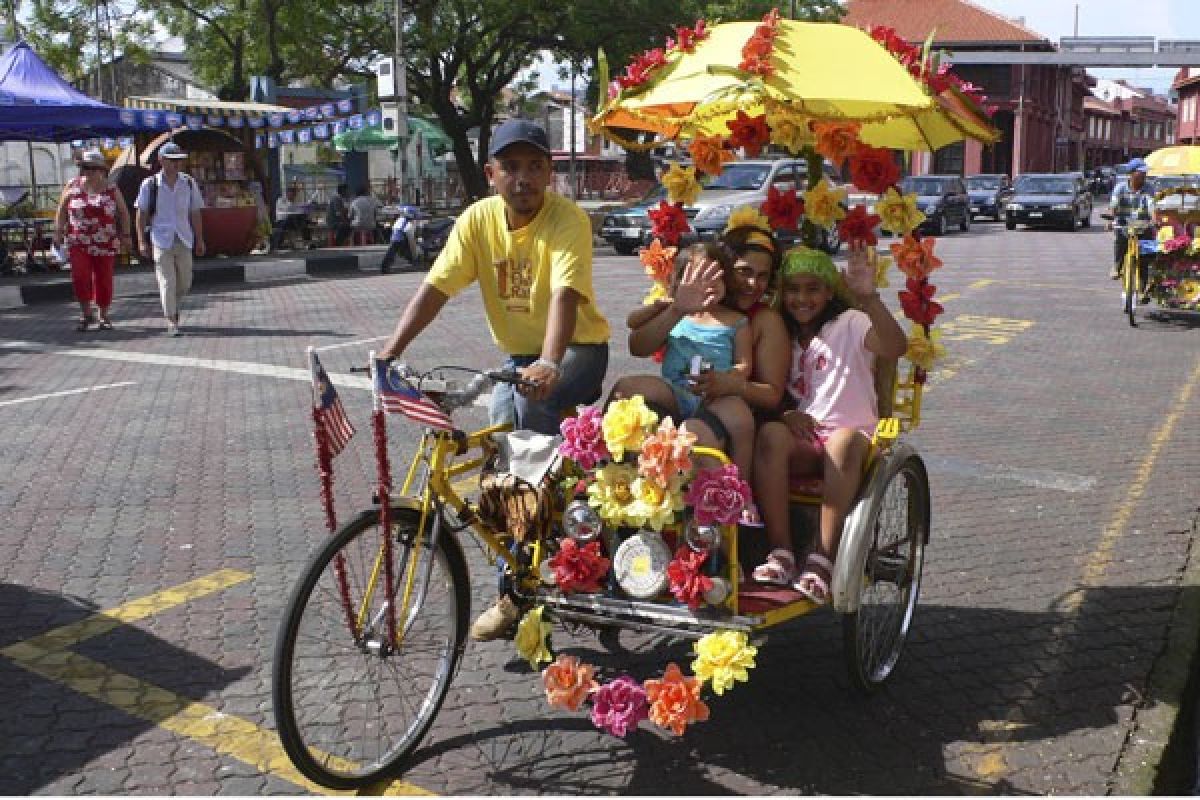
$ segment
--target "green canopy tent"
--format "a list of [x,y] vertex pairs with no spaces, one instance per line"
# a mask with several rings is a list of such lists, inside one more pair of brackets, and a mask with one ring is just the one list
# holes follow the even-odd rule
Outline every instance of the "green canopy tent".
[[[352,129],[333,137],[334,148],[340,152],[360,152],[372,150],[395,149],[398,145],[398,136],[385,132],[381,126],[366,126],[359,129]],[[408,116],[409,135],[420,135],[431,157],[438,157],[452,148],[452,140],[442,129],[433,123],[420,117]]]

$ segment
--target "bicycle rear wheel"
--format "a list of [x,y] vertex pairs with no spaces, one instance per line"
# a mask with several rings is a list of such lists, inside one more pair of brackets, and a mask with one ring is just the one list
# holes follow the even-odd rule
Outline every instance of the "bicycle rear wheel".
[[1124,286],[1125,290],[1124,309],[1128,317],[1129,324],[1136,327],[1136,315],[1140,289],[1139,258],[1134,255],[1135,250],[1138,246],[1136,239],[1130,239],[1133,243],[1124,265]]
[[[276,644],[272,687],[276,724],[285,750],[301,774],[322,785],[340,789],[362,787],[398,772],[428,730],[443,701],[463,649],[469,613],[469,588],[466,566],[457,542],[443,533],[434,549],[429,547],[427,532],[414,547],[420,515],[408,509],[392,510],[394,583],[396,598],[396,643],[390,643],[381,560],[383,534],[378,511],[366,512],[343,528],[314,556],[289,601]],[[410,573],[419,588],[428,570],[427,590],[421,599],[414,588],[406,605],[404,599]]]

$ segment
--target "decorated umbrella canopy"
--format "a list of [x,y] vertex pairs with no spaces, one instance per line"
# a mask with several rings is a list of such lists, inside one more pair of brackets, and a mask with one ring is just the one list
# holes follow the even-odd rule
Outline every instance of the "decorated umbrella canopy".
[[669,41],[666,50],[653,50],[636,60],[617,81],[622,88],[592,120],[593,128],[620,142],[620,128],[652,132],[667,140],[729,134],[727,124],[738,114],[790,120],[802,137],[811,121],[863,123],[858,138],[870,146],[909,150],[933,150],[970,137],[990,144],[1000,136],[961,84],[918,49],[909,47],[891,33],[880,36],[884,44],[858,28],[832,23],[809,23],[777,19],[758,22],[735,22],[678,30],[679,41]]
[[1189,146],[1181,145],[1158,149],[1146,156],[1145,160],[1149,168],[1149,174],[1153,176],[1178,175],[1193,175],[1200,174],[1200,146]]
[[[378,125],[347,130],[333,138],[335,149],[341,152],[393,149],[398,146],[398,137],[394,134],[386,132]],[[430,155],[439,155],[449,150],[452,145],[450,138],[437,126],[421,117],[409,116],[407,120],[411,132],[420,134],[429,149]]]

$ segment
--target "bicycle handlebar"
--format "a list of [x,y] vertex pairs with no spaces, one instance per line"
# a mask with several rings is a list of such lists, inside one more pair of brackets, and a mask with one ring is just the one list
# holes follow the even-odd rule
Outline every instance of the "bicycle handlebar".
[[[532,388],[536,386],[535,382],[527,380],[514,370],[481,370],[453,365],[440,366],[422,374],[404,364],[398,364],[393,367],[400,372],[401,376],[415,384],[422,392],[434,396],[436,400],[447,412],[470,405],[494,383],[506,383],[521,388]],[[475,373],[469,382],[460,388],[454,382],[432,377],[434,373],[442,370],[458,370]],[[348,369],[352,373],[369,373],[371,368],[352,366]]]

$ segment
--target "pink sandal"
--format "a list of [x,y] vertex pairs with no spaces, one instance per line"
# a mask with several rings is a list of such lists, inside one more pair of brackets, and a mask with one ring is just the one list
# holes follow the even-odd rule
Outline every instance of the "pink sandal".
[[815,605],[820,606],[828,604],[830,600],[830,589],[829,585],[832,578],[833,563],[823,555],[814,552],[809,554],[805,559],[804,568],[800,575],[792,585],[794,589]]
[[765,562],[754,569],[751,576],[754,582],[781,586],[788,586],[792,581],[796,572],[795,558],[792,552],[783,548],[776,548],[769,553]]

